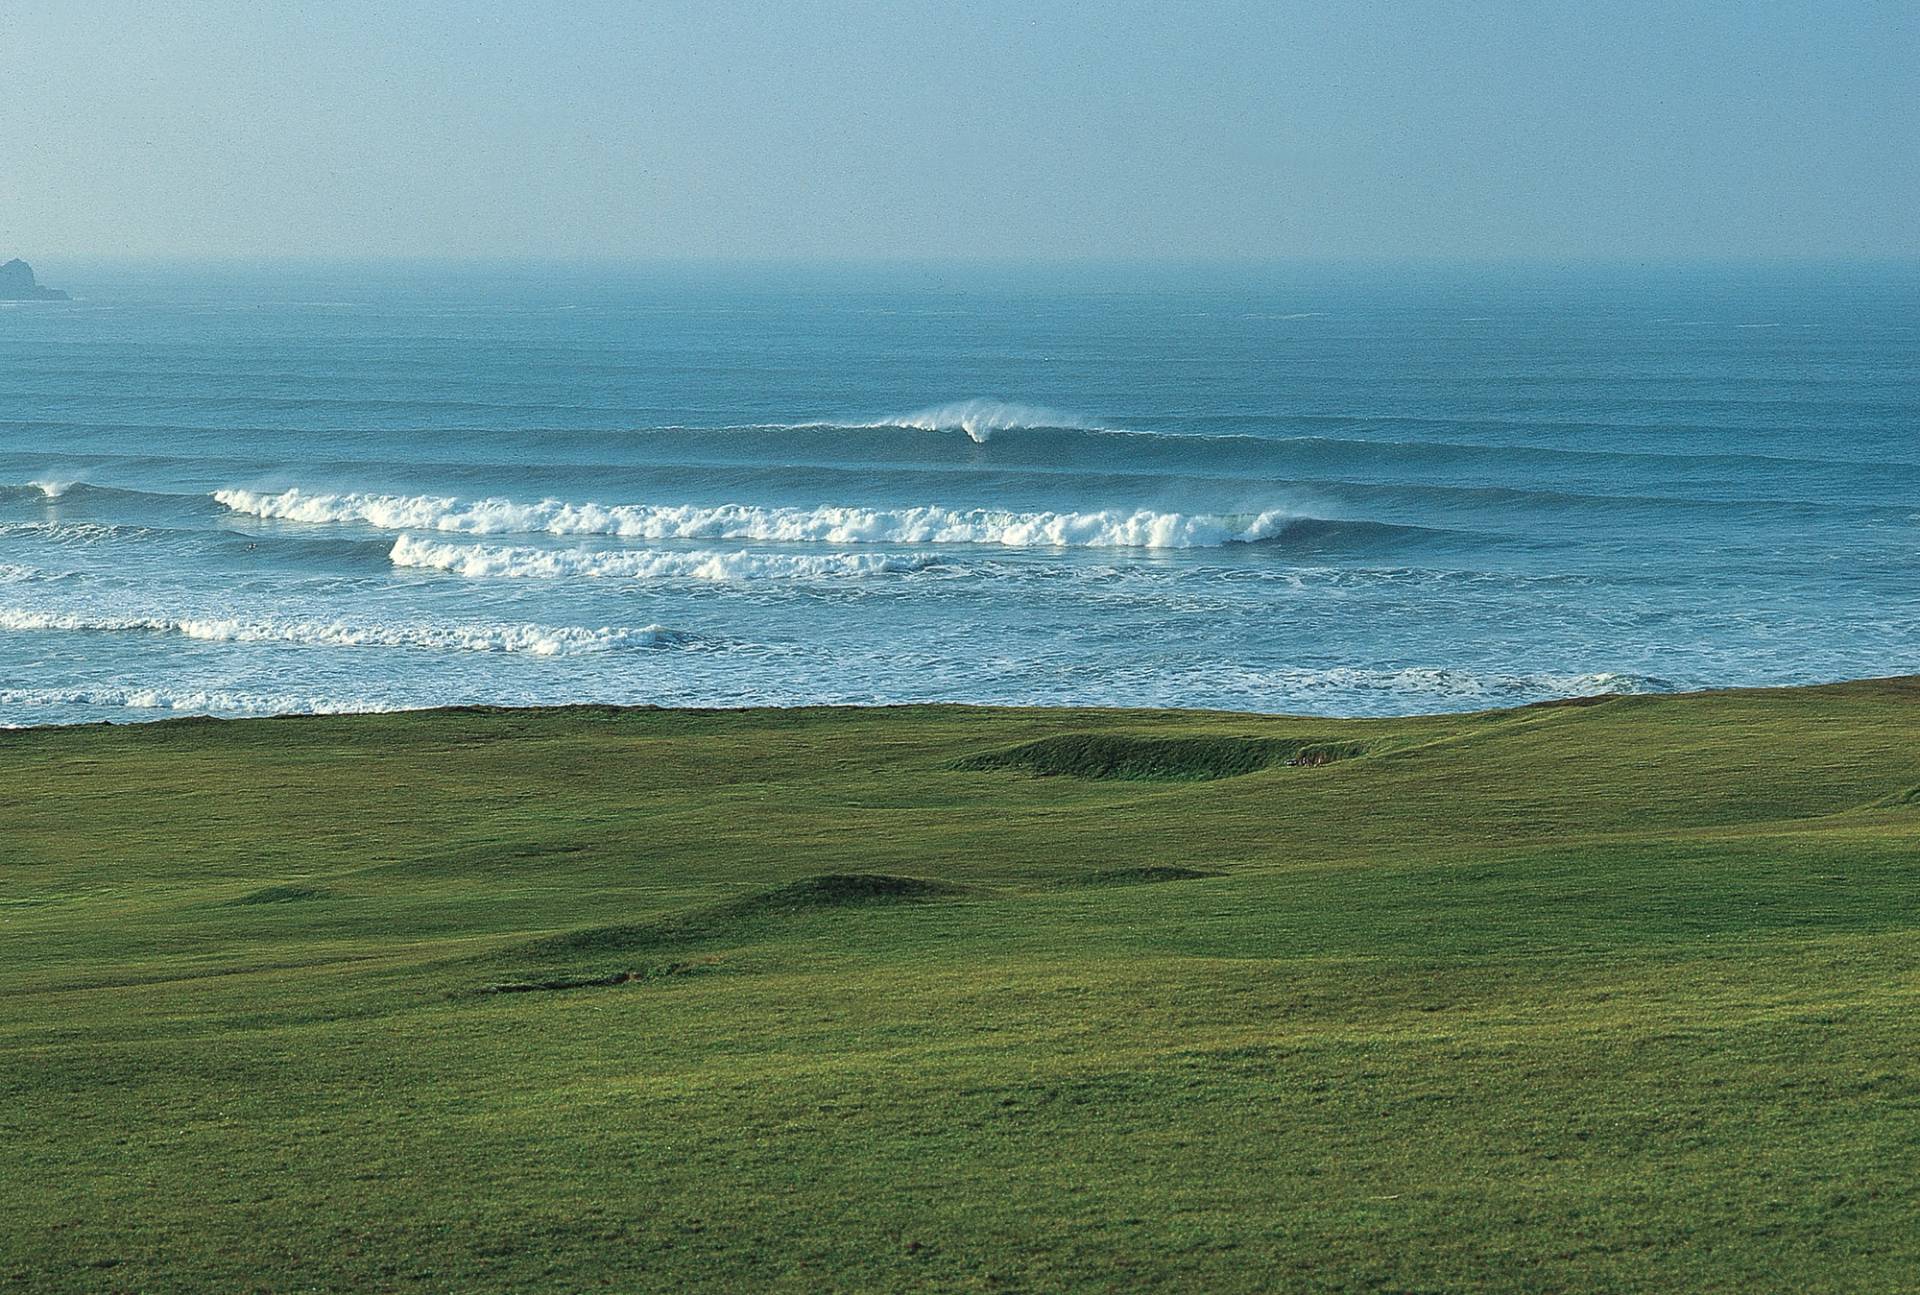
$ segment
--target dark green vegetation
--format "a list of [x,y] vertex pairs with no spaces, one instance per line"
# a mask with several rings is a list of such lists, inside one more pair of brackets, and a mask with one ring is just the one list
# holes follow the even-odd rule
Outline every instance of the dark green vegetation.
[[[1379,722],[953,709],[759,712],[483,712],[12,732],[0,744],[0,1291],[556,1290],[1843,1291],[1915,1289],[1920,1244],[1920,682],[1900,681]],[[1292,765],[1310,747],[1348,758]]]
[[1365,745],[1357,741],[1331,742],[1294,738],[1075,732],[1022,743],[1009,749],[984,752],[959,759],[954,767],[967,771],[1019,770],[1041,776],[1144,780],[1203,780],[1239,776],[1278,764],[1315,766],[1365,753]]

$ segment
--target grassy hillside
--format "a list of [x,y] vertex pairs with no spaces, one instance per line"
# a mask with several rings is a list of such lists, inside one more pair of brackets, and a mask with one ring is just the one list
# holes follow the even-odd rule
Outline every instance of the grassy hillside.
[[769,712],[499,711],[23,731],[0,735],[0,1291],[702,1290],[1353,1291],[1915,1290],[1920,1261],[1920,680],[1369,722],[1167,713],[896,709]]

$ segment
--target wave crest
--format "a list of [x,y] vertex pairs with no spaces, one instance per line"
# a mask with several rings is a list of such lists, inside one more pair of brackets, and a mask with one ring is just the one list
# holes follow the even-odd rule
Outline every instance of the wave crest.
[[1029,512],[925,506],[891,509],[833,506],[801,508],[727,504],[706,506],[604,505],[548,499],[529,504],[498,498],[464,501],[455,497],[309,493],[296,489],[276,494],[221,489],[213,496],[228,509],[264,518],[317,523],[361,523],[381,529],[490,534],[600,535],[655,540],[742,540],[789,543],[881,544],[967,544],[1023,547],[1197,548],[1256,542],[1275,537],[1299,518],[1284,509],[1242,514],[1186,514],[1139,509],[1084,512]]
[[937,432],[964,431],[974,443],[985,444],[998,432],[1020,430],[1055,429],[1094,431],[1108,430],[1073,416],[1043,407],[982,398],[976,398],[933,406],[860,426],[871,428],[899,428]]
[[96,522],[40,522],[0,522],[0,538],[29,538],[60,545],[90,545],[126,538],[138,538],[154,534],[149,528]]
[[135,685],[68,688],[0,688],[0,706],[28,708],[78,706],[171,712],[181,714],[256,716],[295,714],[341,714],[383,712],[399,708],[392,704],[357,698],[334,698],[296,694],[249,693],[224,690]]
[[194,640],[242,643],[284,643],[308,646],[409,648],[448,651],[479,651],[551,656],[625,649],[691,646],[697,641],[690,635],[655,624],[640,628],[521,625],[441,625],[426,623],[358,623],[313,619],[255,619],[220,617],[115,616],[0,608],[0,631],[30,631],[175,634]]
[[1466,702],[1482,700],[1506,706],[1531,697],[1579,697],[1603,695],[1664,693],[1675,691],[1679,685],[1661,677],[1611,671],[1587,672],[1484,673],[1465,668],[1444,666],[1387,668],[1337,666],[1326,668],[1299,667],[1221,672],[1219,681],[1247,694],[1269,693],[1292,699],[1310,699],[1326,694],[1384,694],[1398,697],[1423,696]]
[[394,566],[442,570],[465,577],[686,579],[725,582],[765,579],[829,579],[912,572],[939,565],[939,559],[925,555],[865,554],[804,555],[706,551],[681,552],[665,551],[596,552],[556,551],[524,547],[449,544],[403,535],[395,543],[389,556]]

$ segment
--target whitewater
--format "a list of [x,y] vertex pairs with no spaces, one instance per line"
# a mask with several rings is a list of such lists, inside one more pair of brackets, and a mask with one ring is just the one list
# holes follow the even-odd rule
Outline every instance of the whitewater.
[[1767,271],[1533,271],[1503,279],[1307,271],[1134,284],[1091,271],[1045,283],[874,276],[800,284],[554,271],[484,275],[440,267],[303,274],[124,267],[61,274],[77,299],[0,318],[0,725],[576,701],[705,706],[929,702],[1201,707],[1379,716],[1575,696],[1810,681],[1920,670],[1920,382],[1913,359],[1914,275]]
[[1186,548],[1257,542],[1273,536],[1292,518],[1279,509],[1250,516],[1191,516],[1150,510],[1028,513],[979,508],[957,509],[930,506],[884,509],[838,506],[771,508],[745,504],[691,505],[602,504],[548,499],[526,504],[495,498],[467,502],[447,497],[307,493],[296,489],[277,494],[223,488],[213,495],[227,509],[260,517],[313,523],[360,522],[386,530],[432,530],[480,534],[544,532],[555,535],[603,535],[623,538],[760,540],[790,543],[874,544],[895,543],[1000,545],[1009,547]]

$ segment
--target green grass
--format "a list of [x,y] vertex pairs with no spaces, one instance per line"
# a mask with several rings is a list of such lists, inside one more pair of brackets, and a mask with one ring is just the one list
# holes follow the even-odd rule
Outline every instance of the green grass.
[[916,708],[702,713],[584,708],[33,730],[0,734],[0,1291],[1898,1291],[1920,1286],[1920,681],[1899,680],[1375,722],[1167,713]]
[[1366,753],[1361,742],[1319,742],[1303,738],[1138,735],[1082,731],[1039,739],[1007,749],[973,755],[956,762],[955,768],[965,771],[1019,770],[1039,776],[1140,780],[1203,780],[1240,776],[1278,764],[1316,766]]

